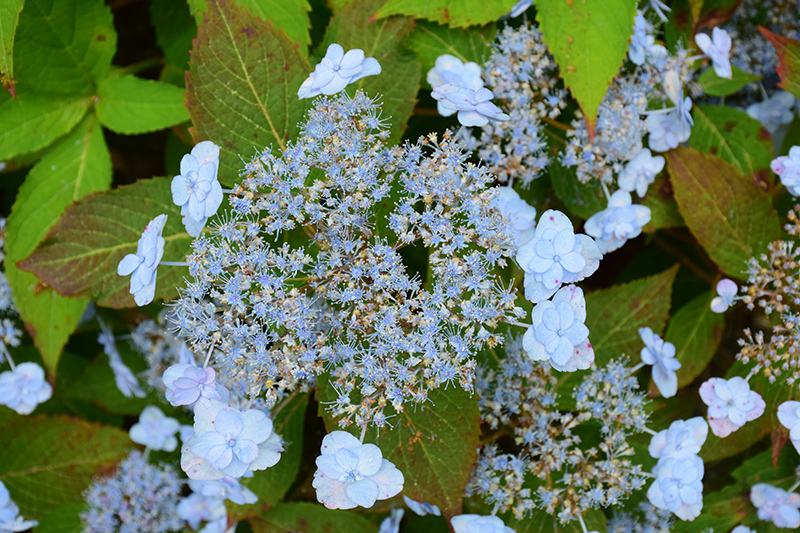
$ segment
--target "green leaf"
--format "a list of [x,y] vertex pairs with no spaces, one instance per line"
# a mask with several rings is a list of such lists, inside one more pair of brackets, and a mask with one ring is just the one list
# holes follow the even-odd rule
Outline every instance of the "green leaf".
[[361,515],[350,511],[330,510],[317,503],[282,503],[271,508],[258,518],[249,521],[254,533],[315,533],[319,532],[332,533],[375,533],[376,526]]
[[560,68],[562,78],[583,111],[592,138],[594,134],[594,125],[598,109],[610,85],[623,63],[629,48],[629,41],[632,34],[637,5],[636,0],[584,0],[578,1],[552,0],[536,0],[537,17],[545,42]]
[[[312,9],[308,0],[235,0],[235,3],[244,8],[263,21],[271,21],[278,30],[282,29],[292,43],[300,42],[300,53],[304,56],[308,55],[308,48],[311,43],[309,31],[311,24],[308,13]],[[207,7],[207,0],[189,0],[189,4],[195,14],[196,23],[200,25]]]
[[283,150],[288,140],[296,137],[299,130],[298,123],[302,120],[309,102],[297,99],[297,90],[312,70],[293,44],[270,23],[261,21],[242,8],[224,0],[210,0],[205,22],[199,26],[187,80],[187,106],[194,125],[193,135],[196,141],[211,140],[221,147],[219,179],[226,186],[238,180],[238,169],[242,168],[241,157],[248,161],[256,149],[267,147]]
[[22,95],[16,100],[8,100],[0,106],[0,124],[4,125],[0,131],[0,160],[8,160],[21,155],[38,151],[48,146],[54,141],[72,130],[85,114],[90,104],[89,98],[67,98],[50,95]]
[[[466,29],[453,28],[426,21],[421,21],[416,23],[413,31],[406,41],[406,45],[414,52],[421,63],[422,70],[425,74],[435,66],[435,61],[440,55],[447,54],[454,56],[465,62],[475,62],[480,65],[484,64],[486,59],[492,53],[488,45],[496,39],[497,27],[493,24],[485,26]],[[426,87],[430,87],[428,83],[424,81]]]
[[586,297],[587,318],[586,325],[590,331],[589,338],[594,348],[597,363],[602,365],[624,353],[634,362],[639,360],[639,352],[644,345],[638,333],[639,327],[649,327],[656,333],[662,332],[669,313],[672,287],[678,269],[677,265],[659,274],[612,287],[591,292]]
[[[138,241],[148,222],[160,214],[167,214],[168,218],[162,234],[166,242],[164,261],[182,261],[188,253],[192,239],[185,231],[178,207],[173,204],[170,188],[170,180],[166,178],[153,178],[105,192],[95,194],[70,206],[46,238],[27,259],[17,265],[33,273],[61,294],[67,296],[88,296],[100,306],[119,308],[136,306],[129,292],[130,277],[117,275],[117,266],[124,256],[136,251]],[[176,287],[182,284],[187,272],[185,267],[161,266],[158,273],[155,298],[171,299],[177,295]]]
[[121,430],[63,416],[20,417],[0,431],[0,447],[3,451],[3,460],[0,464],[0,480],[4,483],[25,517],[32,518],[43,516],[59,506],[83,501],[82,494],[97,473],[112,466],[124,457],[132,446],[128,433]]
[[317,54],[324,54],[329,44],[338,43],[346,50],[355,48],[362,49],[367,57],[375,57],[381,66],[383,74],[363,78],[348,86],[348,93],[352,94],[361,88],[370,96],[375,97],[380,95],[382,104],[382,117],[390,122],[391,135],[387,142],[391,144],[399,141],[415,105],[421,81],[421,65],[415,55],[403,48],[403,41],[413,28],[414,24],[412,18],[394,17],[373,22],[368,22],[369,16],[383,0],[358,0],[347,5],[333,17]]
[[677,204],[674,199],[674,193],[671,185],[668,179],[664,176],[658,176],[649,188],[646,197],[642,199],[641,204],[647,206],[651,212],[651,221],[642,229],[647,233],[651,233],[658,229],[679,227],[684,226],[684,222],[678,210]]
[[747,502],[741,488],[736,486],[727,486],[721,490],[710,494],[704,495],[702,512],[698,518],[691,522],[681,522],[681,530],[687,533],[699,533],[707,531],[711,528],[716,531],[729,531],[741,521],[747,514]]
[[171,84],[138,78],[130,74],[110,76],[101,82],[98,89],[99,100],[96,105],[97,115],[102,124],[116,133],[125,134],[141,134],[166,128],[189,120],[189,114],[184,105],[184,97],[182,89]]
[[[458,386],[452,386],[445,390],[437,389],[429,392],[430,402],[423,405],[407,405],[405,411],[391,418],[394,427],[388,430],[383,429],[377,437],[375,430],[368,431],[365,442],[375,442],[381,449],[385,458],[395,464],[405,477],[404,494],[417,501],[426,501],[438,506],[448,519],[461,512],[463,489],[467,482],[477,458],[480,430],[480,415],[476,395],[471,396]],[[329,431],[341,429],[325,407],[325,402],[336,400],[337,394],[324,374],[318,378],[318,399],[320,403],[320,414],[325,421]],[[352,425],[349,430],[355,431]]]
[[283,498],[294,482],[300,467],[303,449],[303,432],[305,416],[309,402],[309,393],[299,393],[286,403],[274,417],[274,431],[284,439],[284,450],[277,465],[266,470],[254,472],[253,477],[242,479],[242,483],[258,496],[258,501],[254,504],[242,506],[231,505],[232,509],[229,514],[236,520],[241,520],[244,516],[259,515],[263,511],[278,504]]
[[711,301],[715,294],[709,292],[699,295],[679,309],[670,320],[664,337],[666,341],[671,342],[676,348],[676,358],[681,364],[681,368],[677,372],[679,388],[687,385],[700,375],[713,357],[721,340],[725,325],[724,315],[711,312],[710,305]]
[[690,148],[679,148],[665,153],[668,169],[675,192],[675,198],[688,227],[709,255],[722,270],[732,277],[741,277],[748,260],[766,251],[768,243],[780,238],[780,222],[768,196],[750,178],[739,173],[735,167],[716,157],[698,152]]
[[0,0],[0,80],[5,88],[10,89],[12,96],[14,93],[14,88],[13,47],[19,16],[24,4],[25,0]]
[[44,92],[87,95],[92,93],[95,86],[107,76],[116,47],[117,39],[109,7],[101,0],[27,0],[20,16],[14,50],[16,76],[20,82]]
[[703,92],[707,95],[712,96],[726,96],[735,93],[744,87],[749,83],[763,79],[759,76],[748,73],[732,64],[732,79],[722,78],[718,76],[713,68],[709,68],[699,77],[698,81],[703,88]]
[[800,98],[800,41],[775,34],[767,29],[759,26],[761,33],[769,40],[776,50],[780,64],[776,69],[781,81],[778,85],[792,94],[796,97]]
[[15,264],[28,256],[45,237],[67,208],[75,201],[90,193],[110,187],[112,175],[111,161],[101,128],[94,115],[90,115],[69,135],[57,143],[31,170],[20,188],[8,219],[6,230],[6,252],[5,269],[20,315],[40,352],[49,373],[54,375],[62,348],[80,319],[88,301],[82,298],[63,298],[49,288],[41,288],[38,280],[34,275],[19,270]]
[[76,503],[74,504],[68,504],[57,508],[40,518],[37,517],[39,524],[36,529],[36,533],[81,533],[84,529],[84,524],[80,517],[80,513],[85,509],[85,503]]
[[757,175],[762,182],[768,182],[770,164],[775,155],[771,135],[759,122],[740,110],[727,106],[700,105],[694,108],[694,127],[688,144],[692,148],[718,157],[734,166],[740,174]]
[[166,63],[183,71],[188,67],[189,57],[189,52],[192,46],[192,39],[197,35],[197,25],[189,10],[185,0],[159,0],[150,4],[150,17],[152,25],[155,31],[156,41],[164,54]]
[[394,15],[404,15],[424,19],[458,28],[485,24],[494,22],[509,13],[518,0],[494,0],[490,1],[474,0],[383,0],[383,6],[375,13],[374,18],[378,19]]
[[607,201],[601,185],[597,180],[584,184],[578,180],[575,168],[565,168],[558,161],[553,161],[548,168],[553,189],[558,199],[562,201],[571,214],[587,219],[593,215],[607,208]]
[[[542,510],[533,510],[531,515],[519,520],[517,520],[510,516],[504,520],[507,526],[519,533],[583,533],[583,529],[580,523],[576,520],[565,524],[561,524],[558,519]],[[590,510],[583,519],[588,530],[601,533],[605,533],[608,530],[605,515],[600,510]]]

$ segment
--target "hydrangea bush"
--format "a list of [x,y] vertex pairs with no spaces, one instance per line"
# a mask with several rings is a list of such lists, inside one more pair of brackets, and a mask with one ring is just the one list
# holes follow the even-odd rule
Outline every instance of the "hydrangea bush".
[[0,224],[0,531],[167,532],[534,533],[765,532],[800,529],[800,143],[800,3],[796,0],[520,0],[234,0],[123,2],[92,0],[0,0],[0,164],[4,198]]

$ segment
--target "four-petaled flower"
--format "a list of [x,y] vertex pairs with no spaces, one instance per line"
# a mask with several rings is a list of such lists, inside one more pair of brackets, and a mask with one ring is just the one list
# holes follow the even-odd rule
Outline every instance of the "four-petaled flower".
[[796,99],[791,93],[784,91],[778,91],[764,101],[751,104],[746,110],[747,114],[758,121],[773,135],[778,129],[792,121],[794,117],[793,109],[795,105]]
[[726,437],[741,427],[748,421],[754,420],[763,414],[766,404],[758,393],[750,390],[749,384],[742,377],[734,377],[728,380],[720,378],[711,378],[702,384],[699,390],[700,395],[704,403],[709,406],[708,414],[711,431],[720,438]]
[[677,110],[663,114],[653,114],[648,116],[646,120],[646,125],[649,132],[650,133],[648,143],[650,149],[657,152],[663,152],[675,148],[681,143],[687,141],[690,135],[691,130],[683,120],[684,116]]
[[606,254],[618,249],[628,240],[634,238],[640,234],[643,226],[649,222],[651,217],[650,209],[643,205],[633,205],[630,193],[625,190],[617,190],[609,199],[607,208],[589,218],[585,224],[584,228],[587,234],[594,238],[601,252]]
[[668,429],[660,431],[652,438],[648,448],[650,455],[654,458],[665,460],[670,458],[679,459],[699,454],[702,444],[706,441],[708,433],[708,423],[701,417],[695,417],[688,420],[679,420],[673,421]]
[[648,490],[647,495],[649,501],[658,508],[671,511],[680,519],[691,521],[698,517],[702,508],[702,480],[704,473],[704,465],[702,459],[694,455],[680,459],[668,459],[659,463],[654,471],[657,477]]
[[548,210],[540,218],[535,230],[534,237],[518,250],[516,258],[525,275],[524,281],[526,298],[534,304],[550,297],[564,284],[580,281],[596,271],[602,254],[596,242],[589,236],[574,233],[572,224],[565,214],[554,210]]
[[585,326],[586,312],[585,301],[582,289],[573,285],[560,288],[552,299],[540,302],[535,305],[532,312],[532,324],[523,337],[523,346],[529,357],[534,360],[549,360],[553,368],[562,371],[572,371],[589,368],[594,360],[594,352],[588,339],[589,329]]
[[788,156],[780,156],[773,160],[770,165],[772,170],[780,177],[781,182],[786,188],[789,193],[794,196],[800,196],[800,146],[794,146],[790,148]]
[[780,528],[800,528],[800,494],[790,492],[768,484],[761,483],[752,486],[750,497],[752,503],[758,509],[757,514],[759,519],[772,522],[776,526]]
[[732,70],[730,60],[731,42],[731,38],[727,32],[723,29],[716,27],[713,29],[711,37],[702,33],[695,35],[695,41],[704,54],[712,61],[713,67],[717,75],[721,78],[732,79]]
[[790,438],[798,453],[800,453],[800,402],[796,401],[787,401],[778,406],[777,416],[780,422],[783,426],[790,430]]
[[182,220],[188,234],[194,237],[199,236],[209,217],[216,213],[223,200],[222,188],[217,178],[220,150],[218,146],[210,141],[204,141],[197,144],[190,153],[183,156],[180,165],[181,174],[174,177],[171,184],[172,197],[175,204],[181,207]]
[[439,102],[438,107],[445,117],[457,112],[457,117],[460,123],[465,126],[475,126],[482,127],[488,124],[489,120],[502,121],[509,119],[509,115],[503,113],[501,109],[490,101],[494,96],[490,89],[482,88],[476,90],[449,84],[445,84],[434,88],[432,92],[432,97]]
[[521,198],[517,192],[511,187],[498,187],[499,194],[496,200],[496,204],[500,212],[511,221],[511,226],[514,231],[516,247],[518,248],[532,239],[535,235],[536,215],[536,209]]
[[710,307],[713,312],[718,313],[724,313],[733,303],[735,301],[738,290],[736,283],[729,279],[721,279],[716,286],[717,296],[713,298]]
[[455,533],[515,533],[514,530],[506,526],[500,518],[495,516],[484,516],[472,514],[454,516],[451,520],[451,524]]
[[641,351],[641,358],[644,363],[652,366],[652,374],[653,380],[663,397],[668,398],[676,395],[678,382],[676,372],[681,366],[680,362],[675,359],[675,346],[671,343],[663,340],[648,327],[643,327],[638,330],[641,338],[646,345]]
[[178,442],[175,434],[179,431],[180,425],[179,420],[166,416],[157,406],[148,406],[143,409],[138,422],[132,426],[129,433],[132,441],[154,450],[161,450],[169,452],[174,451],[177,447]]
[[[434,68],[430,69],[427,75],[427,81],[433,89],[445,85],[450,85],[470,89],[477,91],[484,86],[481,77],[481,68],[474,62],[463,63],[460,59],[448,54],[444,54],[437,57]],[[447,105],[447,101],[439,101],[437,104],[438,111],[443,116],[450,116],[458,111],[455,108]]]
[[46,381],[44,370],[38,364],[31,362],[25,362],[19,364],[11,370],[0,373],[0,405],[4,405],[12,409],[21,415],[27,415],[34,411],[39,404],[44,402],[52,396],[52,386]]
[[323,438],[320,456],[315,459],[317,467],[312,484],[316,491],[317,499],[329,509],[350,509],[360,506],[366,508],[372,507],[377,500],[383,500],[393,497],[402,491],[404,480],[403,474],[389,461],[383,458],[380,449],[373,444],[362,444],[355,436],[343,431],[334,431]]
[[201,397],[195,405],[195,420],[194,427],[195,435],[185,442],[182,448],[181,466],[190,479],[203,480],[212,480],[221,479],[227,476],[238,478],[243,476],[247,470],[262,470],[277,464],[283,450],[281,439],[273,431],[272,421],[262,412],[256,409],[240,410],[229,406],[222,402]]
[[117,268],[118,275],[123,276],[131,275],[130,293],[134,295],[135,302],[139,307],[151,303],[155,295],[157,268],[164,252],[165,240],[161,235],[167,220],[167,214],[161,214],[149,222],[137,244],[137,253],[126,255],[120,262]]
[[628,162],[625,168],[619,176],[617,182],[621,189],[631,192],[636,191],[640,198],[645,196],[649,185],[653,183],[657,174],[663,170],[665,163],[664,157],[660,156],[653,157],[651,151],[645,148],[640,151],[632,160]]
[[300,99],[309,98],[319,95],[332,95],[340,92],[349,84],[363,77],[380,74],[381,66],[375,58],[366,57],[362,49],[353,49],[345,53],[341,45],[334,43],[328,46],[325,56],[312,73],[303,83],[297,92]]
[[211,367],[199,368],[190,364],[177,364],[169,367],[162,376],[162,380],[166,388],[166,398],[169,403],[175,406],[184,405],[192,405],[201,397],[217,400],[223,400],[219,390],[222,386],[217,386],[215,379],[215,372]]

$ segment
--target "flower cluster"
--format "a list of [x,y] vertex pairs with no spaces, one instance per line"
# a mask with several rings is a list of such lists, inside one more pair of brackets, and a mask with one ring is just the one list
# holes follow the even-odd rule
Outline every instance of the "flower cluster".
[[[240,185],[230,199],[234,213],[195,240],[189,262],[193,281],[183,290],[170,318],[196,353],[213,353],[216,371],[238,376],[253,396],[263,392],[271,405],[281,393],[310,383],[326,369],[340,397],[331,407],[343,424],[386,424],[385,406],[400,410],[406,401],[425,402],[429,391],[452,382],[471,389],[477,350],[497,343],[499,338],[490,329],[521,314],[512,291],[503,287],[495,270],[507,264],[515,249],[512,225],[496,208],[497,190],[489,187],[493,176],[467,162],[462,145],[451,136],[425,138],[401,148],[387,148],[383,142],[389,134],[379,118],[380,105],[359,91],[354,97],[317,98],[297,140],[288,144],[280,158],[267,149],[247,165]],[[420,274],[406,268],[401,249],[414,245],[429,249],[428,266]]]
[[669,510],[682,520],[693,520],[699,516],[702,506],[702,480],[704,473],[704,464],[698,454],[708,435],[708,424],[700,416],[685,421],[679,420],[672,423],[669,428],[658,433],[650,440],[649,451],[651,456],[659,460],[653,472],[656,476],[647,493],[648,500],[659,509]]

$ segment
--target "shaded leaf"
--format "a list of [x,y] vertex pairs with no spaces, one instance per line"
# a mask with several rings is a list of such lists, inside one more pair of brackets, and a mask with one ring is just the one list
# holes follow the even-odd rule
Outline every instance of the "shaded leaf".
[[13,47],[19,16],[25,0],[0,0],[0,80],[5,88],[14,94],[14,88]]
[[748,510],[746,497],[742,495],[742,490],[736,486],[727,486],[721,490],[704,496],[702,513],[694,521],[681,523],[682,529],[685,533],[700,533],[711,528],[721,531],[729,531],[745,517]]
[[758,175],[760,180],[766,181],[774,149],[770,134],[759,122],[740,110],[726,106],[701,105],[694,108],[693,114],[695,123],[688,143],[691,148],[716,156],[733,165],[740,174]]
[[[291,41],[300,43],[300,52],[304,55],[308,55],[308,47],[311,43],[309,31],[311,25],[308,13],[311,8],[308,0],[233,0],[239,5],[263,21],[271,21],[277,29],[282,30]],[[188,0],[198,26],[202,22],[207,6],[207,0]]]
[[[124,256],[136,251],[138,241],[148,222],[160,214],[166,213],[168,218],[162,234],[166,242],[164,261],[182,261],[188,253],[192,238],[185,231],[179,210],[172,202],[169,178],[153,178],[107,192],[97,193],[70,206],[42,244],[25,260],[19,263],[20,267],[32,272],[61,294],[68,296],[88,296],[99,305],[116,308],[136,306],[129,289],[130,276],[117,276],[117,266]],[[185,267],[161,266],[158,273],[155,298],[169,299],[177,295],[176,287],[182,284],[187,271]]]
[[800,98],[800,41],[782,36],[776,34],[763,27],[759,27],[760,32],[769,40],[776,50],[780,64],[776,69],[781,81],[778,85],[792,94],[796,97]]
[[763,79],[759,76],[748,73],[731,64],[732,74],[732,79],[722,78],[718,76],[713,68],[709,68],[699,77],[698,81],[703,88],[703,92],[707,95],[712,96],[726,96],[735,93],[744,87],[749,83]]
[[490,1],[474,0],[384,0],[380,3],[386,4],[375,12],[374,18],[382,18],[394,15],[404,15],[424,19],[458,28],[478,25],[482,25],[496,21],[510,12],[518,0],[496,0]]
[[0,447],[3,451],[4,460],[0,463],[0,479],[5,485],[24,516],[29,518],[44,516],[55,508],[67,504],[83,502],[83,492],[89,485],[96,474],[103,469],[110,468],[125,456],[133,444],[127,433],[118,429],[63,416],[39,416],[35,417],[20,417],[0,431]]
[[314,533],[318,532],[335,533],[375,533],[376,525],[357,513],[338,510],[329,510],[319,504],[295,502],[297,503],[282,503],[271,508],[259,517],[248,521],[254,533]]
[[768,243],[780,238],[780,222],[768,196],[754,183],[753,179],[740,174],[735,167],[716,157],[698,152],[690,148],[678,148],[665,153],[668,169],[675,192],[675,198],[688,227],[715,263],[732,277],[740,277],[745,270],[748,259],[766,251]]
[[140,134],[166,128],[189,120],[189,114],[184,104],[183,90],[171,84],[138,78],[130,74],[109,76],[100,83],[98,90],[99,100],[96,105],[97,116],[104,126],[119,134]]
[[324,40],[316,52],[322,57],[331,43],[338,43],[346,50],[355,48],[362,49],[367,57],[373,57],[381,64],[382,74],[363,78],[347,87],[349,95],[362,88],[371,97],[381,96],[382,108],[381,116],[389,122],[391,134],[387,144],[398,142],[416,103],[416,97],[420,87],[422,71],[420,63],[414,54],[403,48],[403,41],[415,25],[412,19],[403,17],[393,17],[369,23],[369,16],[380,4],[382,0],[356,0],[343,8],[334,16],[326,32]]
[[674,193],[671,185],[666,176],[660,176],[655,179],[654,183],[650,185],[646,196],[641,200],[641,204],[649,208],[651,212],[651,221],[645,225],[643,229],[644,233],[652,233],[658,229],[680,227],[685,224],[678,210],[677,204],[674,199]]
[[219,180],[226,186],[238,180],[238,169],[242,168],[241,158],[248,160],[256,151],[268,147],[284,150],[287,140],[294,138],[299,131],[298,126],[308,106],[307,100],[297,100],[297,90],[312,70],[293,44],[269,22],[264,22],[229,0],[209,0],[205,21],[198,27],[198,37],[194,40],[189,72],[186,77],[187,91],[187,106],[194,126],[192,134],[196,142],[210,139],[221,147]]
[[[374,429],[368,431],[364,442],[375,442],[381,449],[385,458],[392,462],[403,473],[405,480],[403,494],[417,501],[426,501],[438,506],[447,518],[461,513],[462,493],[477,458],[480,430],[480,415],[476,395],[471,396],[460,387],[452,386],[445,390],[439,389],[429,391],[430,402],[423,405],[407,405],[405,411],[391,418],[394,427],[388,430],[383,429],[377,437]],[[324,419],[329,432],[339,429],[336,421],[325,408],[325,402],[336,400],[337,394],[324,374],[318,380],[318,399],[320,403],[320,414]],[[347,430],[356,431],[352,424]]]
[[583,111],[592,138],[594,134],[594,125],[598,109],[610,85],[623,63],[629,48],[629,41],[632,34],[637,2],[633,0],[583,0],[579,2],[569,2],[562,0],[536,0],[537,18],[545,42],[560,68],[560,75]]
[[575,168],[564,168],[560,162],[553,161],[548,168],[551,184],[556,195],[566,206],[570,213],[586,219],[603,210],[607,207],[607,201],[601,185],[597,179],[585,184],[578,180]]
[[81,533],[84,529],[84,524],[80,517],[80,513],[85,509],[85,503],[74,503],[58,507],[42,517],[38,519],[39,523],[36,529],[36,533]]
[[670,307],[672,285],[678,270],[677,264],[662,273],[623,284],[591,292],[586,297],[587,316],[586,325],[590,331],[589,338],[595,351],[597,364],[603,364],[624,354],[636,363],[639,359],[639,352],[644,345],[638,333],[639,327],[650,327],[655,333],[661,333],[667,320]]
[[188,66],[189,58],[189,52],[192,46],[192,39],[197,35],[197,24],[192,16],[185,0],[160,0],[150,4],[150,14],[151,22],[155,31],[156,42],[163,52],[167,64],[179,68],[182,73]]
[[87,116],[72,133],[57,143],[31,170],[20,188],[8,219],[6,230],[6,252],[5,269],[20,315],[40,352],[49,373],[54,375],[62,348],[80,319],[88,301],[82,298],[64,298],[48,288],[39,288],[39,281],[34,275],[19,270],[15,264],[30,254],[73,202],[93,192],[105,189],[110,186],[112,176],[111,161],[101,128],[95,116]]
[[687,385],[700,375],[713,357],[721,340],[725,324],[724,315],[712,312],[709,305],[715,293],[708,292],[699,295],[680,308],[670,320],[664,338],[665,340],[674,344],[676,351],[675,357],[681,364],[681,368],[677,372],[679,388]]
[[85,114],[90,104],[89,98],[69,98],[38,94],[21,96],[15,100],[8,100],[0,106],[0,124],[4,125],[0,131],[0,160],[8,160],[20,155],[34,152],[46,147],[60,137],[72,130]]
[[116,47],[117,39],[109,7],[101,0],[27,0],[20,16],[14,50],[16,76],[20,82],[44,92],[87,95],[93,91],[93,87],[107,76]]
[[274,431],[284,440],[284,450],[277,465],[266,470],[254,472],[253,477],[242,479],[242,483],[258,496],[258,501],[254,504],[242,506],[233,505],[229,514],[238,520],[250,515],[259,515],[265,510],[278,504],[295,481],[302,457],[304,420],[309,402],[309,393],[300,393],[290,399],[287,403],[274,417]]
[[435,61],[440,55],[447,54],[454,56],[465,62],[475,62],[479,65],[483,65],[492,52],[488,45],[496,39],[497,27],[493,23],[484,27],[469,28],[468,30],[449,27],[426,21],[418,21],[405,44],[412,49],[421,63],[424,85],[430,87],[424,75],[435,66]]

